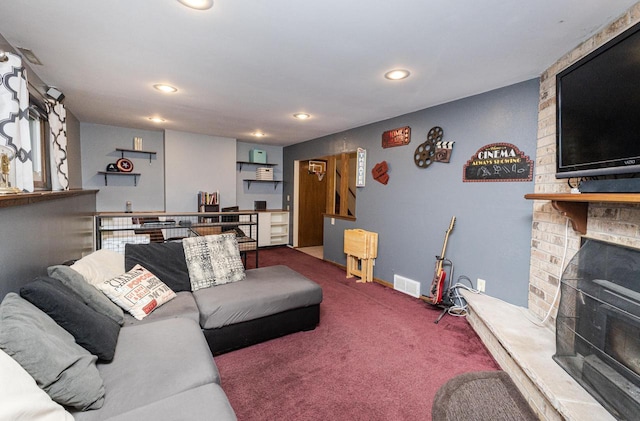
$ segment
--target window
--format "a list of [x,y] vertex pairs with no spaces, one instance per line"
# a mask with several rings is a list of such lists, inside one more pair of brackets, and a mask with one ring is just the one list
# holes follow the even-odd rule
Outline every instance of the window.
[[29,120],[33,168],[34,188],[41,190],[50,188],[49,182],[48,141],[48,118],[43,104],[31,96],[30,97]]

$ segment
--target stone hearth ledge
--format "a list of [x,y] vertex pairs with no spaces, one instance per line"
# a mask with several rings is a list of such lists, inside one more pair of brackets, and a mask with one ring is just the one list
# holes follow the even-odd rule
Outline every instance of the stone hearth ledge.
[[577,421],[596,420],[601,421],[616,420],[613,416],[551,358],[555,351],[555,334],[551,329],[534,324],[528,317],[532,317],[526,308],[516,306],[486,295],[463,291],[462,293],[469,305],[468,321],[482,340],[498,363],[511,377],[532,408],[542,420],[562,420]]

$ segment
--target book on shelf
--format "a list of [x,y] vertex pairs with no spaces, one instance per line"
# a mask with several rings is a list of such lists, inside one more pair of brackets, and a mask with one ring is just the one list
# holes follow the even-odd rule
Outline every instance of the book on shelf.
[[206,211],[207,207],[216,208],[219,204],[219,191],[211,192],[201,191],[197,193],[198,209],[201,212]]

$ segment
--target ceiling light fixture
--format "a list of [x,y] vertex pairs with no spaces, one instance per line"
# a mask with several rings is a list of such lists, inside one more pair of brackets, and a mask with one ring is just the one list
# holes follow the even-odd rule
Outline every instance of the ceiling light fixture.
[[199,10],[205,10],[210,9],[213,5],[213,0],[178,0],[180,3],[188,7]]
[[174,93],[178,91],[178,89],[170,85],[164,84],[154,84],[153,86],[155,89],[164,93]]
[[257,131],[253,133],[253,136],[258,137],[263,137],[267,135],[263,132]]
[[149,120],[155,123],[158,123],[165,122],[165,119],[164,119],[160,117],[149,117]]
[[408,70],[402,69],[394,69],[384,74],[384,78],[391,80],[401,80],[406,78],[409,77],[410,73]]
[[293,114],[293,117],[300,120],[305,120],[311,118],[311,115],[307,113],[304,113],[300,112],[302,113],[297,113]]

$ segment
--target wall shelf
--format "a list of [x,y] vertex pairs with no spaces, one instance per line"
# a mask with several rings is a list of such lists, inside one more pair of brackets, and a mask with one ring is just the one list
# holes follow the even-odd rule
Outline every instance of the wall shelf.
[[552,206],[562,214],[570,219],[574,230],[584,235],[587,231],[587,216],[589,203],[618,203],[635,204],[640,203],[640,193],[582,193],[574,194],[569,193],[565,194],[526,194],[524,199],[535,200],[551,200]]
[[274,190],[276,189],[278,184],[283,182],[281,181],[283,180],[265,180],[247,179],[242,180],[248,183],[247,184],[248,189],[250,189],[252,183],[274,183]]
[[276,166],[279,164],[271,163],[259,163],[247,161],[236,161],[237,164],[239,164],[239,171],[243,171],[242,170],[243,165],[251,165],[260,166],[271,167]]
[[140,173],[136,173],[128,172],[130,173],[122,172],[114,172],[102,171],[98,171],[98,174],[100,174],[104,175],[105,185],[106,186],[108,185],[107,181],[108,175],[121,176],[133,176],[134,178],[134,186],[137,186],[137,177],[140,176]]
[[151,151],[139,150],[124,148],[116,148],[116,152],[117,151],[121,153],[121,157],[124,158],[125,151],[127,153],[138,153],[145,154],[149,155],[149,164],[153,163],[152,162],[152,157],[158,153],[154,151]]

